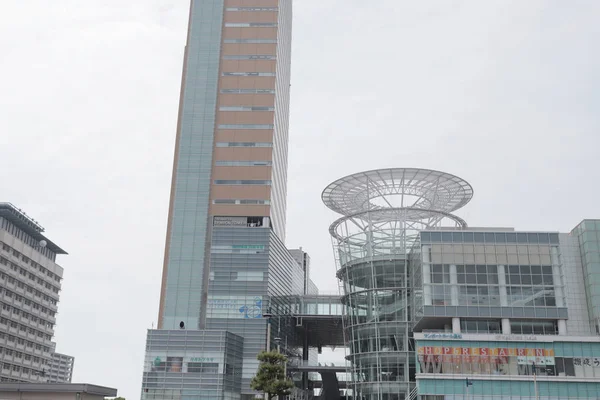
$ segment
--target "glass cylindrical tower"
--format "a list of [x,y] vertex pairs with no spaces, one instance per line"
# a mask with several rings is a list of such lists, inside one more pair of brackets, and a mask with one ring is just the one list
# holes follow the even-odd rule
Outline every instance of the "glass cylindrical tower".
[[362,172],[339,179],[327,186],[322,195],[323,203],[343,216],[330,226],[337,266],[337,277],[342,281],[344,290],[342,299],[348,310],[344,326],[352,369],[352,381],[350,385],[355,399],[370,400],[405,400],[415,385],[415,358],[412,343],[412,311],[413,295],[409,255],[421,230],[447,227],[458,228],[466,226],[466,222],[450,213],[464,205],[472,198],[473,190],[467,182],[455,176],[437,171],[409,168],[396,168]]

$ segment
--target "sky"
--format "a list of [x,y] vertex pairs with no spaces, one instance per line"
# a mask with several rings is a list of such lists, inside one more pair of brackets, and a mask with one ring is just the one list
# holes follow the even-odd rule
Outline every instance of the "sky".
[[[599,218],[600,170],[600,53],[596,50],[600,39],[600,1],[574,0],[567,3],[549,0],[428,1],[388,0],[294,0],[287,232],[287,247],[302,247],[311,255],[313,278],[323,292],[338,292],[328,225],[338,217],[320,201],[321,190],[333,180],[359,171],[391,167],[416,167],[442,170],[464,178],[474,186],[475,198],[458,214],[472,226],[498,226],[529,230],[569,231],[584,218]],[[46,235],[70,253],[57,259],[65,270],[56,329],[57,351],[76,356],[74,380],[114,387],[128,400],[139,398],[146,330],[156,324],[180,83],[189,0],[2,0],[0,21],[0,200],[14,203],[46,227]]]

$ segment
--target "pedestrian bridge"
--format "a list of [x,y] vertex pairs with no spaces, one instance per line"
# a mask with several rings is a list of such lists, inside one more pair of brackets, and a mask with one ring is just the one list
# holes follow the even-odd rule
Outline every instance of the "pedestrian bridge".
[[280,309],[276,306],[271,309],[273,317],[278,318],[290,318],[297,331],[297,346],[319,347],[324,346],[344,346],[345,344],[342,320],[345,315],[345,307],[341,301],[341,296],[337,294],[319,294],[315,295],[292,296],[284,301],[273,302],[276,304],[284,304],[288,306],[284,309]]
[[347,363],[340,364],[315,362],[305,360],[295,361],[290,361],[287,365],[288,370],[292,371],[305,372],[316,372],[320,373],[323,372],[344,373],[348,371],[350,367]]

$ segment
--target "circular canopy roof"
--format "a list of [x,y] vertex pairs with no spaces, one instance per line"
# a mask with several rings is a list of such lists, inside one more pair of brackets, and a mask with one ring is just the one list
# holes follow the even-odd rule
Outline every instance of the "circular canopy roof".
[[393,168],[368,171],[353,174],[337,180],[326,187],[322,194],[322,199],[326,206],[339,213],[347,216],[371,210],[377,210],[400,207],[405,208],[417,208],[442,212],[452,212],[466,205],[473,198],[473,190],[470,184],[457,176],[434,170],[411,168]]

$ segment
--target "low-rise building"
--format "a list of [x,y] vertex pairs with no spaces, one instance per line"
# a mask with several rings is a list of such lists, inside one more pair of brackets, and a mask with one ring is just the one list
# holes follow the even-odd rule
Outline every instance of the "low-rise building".
[[5,400],[103,400],[107,397],[117,397],[117,389],[89,384],[71,384],[49,383],[4,383],[0,385],[0,399]]

